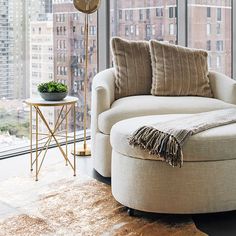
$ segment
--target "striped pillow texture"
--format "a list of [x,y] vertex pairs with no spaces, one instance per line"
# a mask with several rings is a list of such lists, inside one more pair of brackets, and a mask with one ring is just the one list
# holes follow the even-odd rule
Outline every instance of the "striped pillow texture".
[[152,78],[151,59],[148,41],[137,41],[125,40],[118,37],[113,37],[111,40],[111,48],[113,56],[113,61],[115,69],[115,74],[116,78],[115,83],[115,99],[135,95],[145,95],[150,94],[151,87],[152,83]]
[[213,97],[212,93],[209,80],[208,73],[209,75],[207,62],[208,56],[207,52],[203,50],[193,49],[188,48],[165,43],[159,42],[155,40],[150,40],[150,46],[152,69],[152,83],[151,94],[161,96],[194,96]]

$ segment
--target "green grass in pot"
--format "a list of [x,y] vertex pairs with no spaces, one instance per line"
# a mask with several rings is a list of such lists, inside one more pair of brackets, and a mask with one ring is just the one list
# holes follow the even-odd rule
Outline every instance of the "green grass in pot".
[[38,91],[41,93],[64,93],[68,91],[68,90],[67,86],[61,83],[53,81],[49,81],[51,82],[43,83],[39,84],[38,87]]
[[49,81],[51,82],[43,83],[39,84],[38,86],[38,90],[40,94],[40,95],[44,100],[49,101],[60,101],[64,99],[67,95],[67,93],[68,89],[66,85],[53,81]]

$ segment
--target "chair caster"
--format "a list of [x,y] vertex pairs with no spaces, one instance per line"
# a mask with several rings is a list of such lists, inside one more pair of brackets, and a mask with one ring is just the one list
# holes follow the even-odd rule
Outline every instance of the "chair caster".
[[130,208],[127,208],[127,214],[130,216],[134,216],[134,209]]

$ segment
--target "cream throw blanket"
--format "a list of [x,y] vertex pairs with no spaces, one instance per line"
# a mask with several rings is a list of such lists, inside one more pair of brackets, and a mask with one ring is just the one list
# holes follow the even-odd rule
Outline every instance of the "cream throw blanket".
[[173,166],[183,166],[183,157],[182,148],[184,144],[190,136],[206,130],[212,128],[229,124],[236,122],[236,108],[230,108],[228,109],[218,110],[190,115],[186,117],[164,122],[160,122],[150,126],[144,126],[135,131],[129,139],[129,144],[135,147],[137,146],[143,149],[148,150],[150,154],[156,155]]

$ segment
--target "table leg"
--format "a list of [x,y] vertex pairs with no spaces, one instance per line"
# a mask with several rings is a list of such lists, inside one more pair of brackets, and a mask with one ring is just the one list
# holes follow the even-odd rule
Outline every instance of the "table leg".
[[36,181],[38,181],[38,112],[36,108]]
[[[62,123],[64,121],[65,117],[58,123],[57,128],[56,130],[55,128],[55,131],[52,130],[46,120],[43,114],[39,108],[40,107],[35,107],[37,110],[38,114],[40,117],[42,121],[43,121],[49,132],[51,137],[53,138],[56,143],[57,147],[58,147],[62,154],[64,159],[68,161],[68,163],[74,171],[74,168],[72,164],[69,160],[68,158],[67,160],[66,154],[60,143],[57,139],[55,134],[57,129],[58,129],[58,128]],[[67,114],[71,111],[72,107],[71,105],[71,107],[67,112]]]
[[73,108],[74,116],[74,176],[76,176],[76,154],[75,156],[76,152],[76,105],[74,104],[73,106],[74,110]]
[[32,134],[32,105],[30,105],[30,168],[31,166],[30,170],[33,171],[33,161],[32,146],[32,137],[33,139]]
[[66,162],[66,166],[68,166],[68,119],[67,108],[67,104],[66,106],[66,114],[65,112],[66,116],[66,158],[67,156]]

